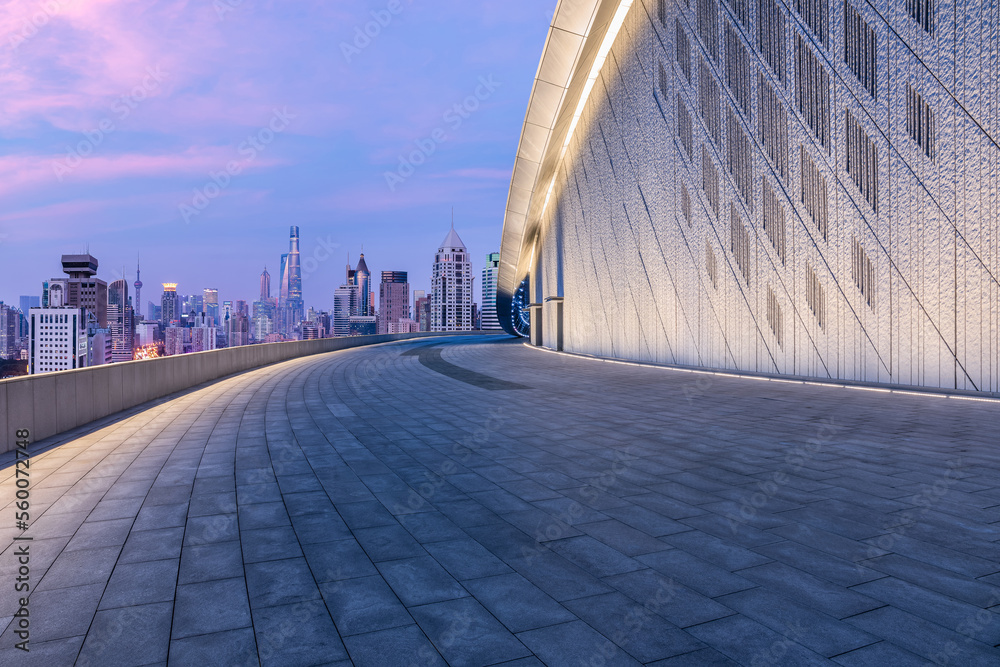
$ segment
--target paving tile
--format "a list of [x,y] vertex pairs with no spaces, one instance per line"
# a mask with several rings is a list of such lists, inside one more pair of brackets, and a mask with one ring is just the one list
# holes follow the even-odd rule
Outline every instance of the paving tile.
[[640,665],[611,641],[582,621],[566,622],[520,633],[517,636],[532,652],[548,666],[555,667],[596,663],[608,665]]
[[305,559],[301,557],[246,564],[246,582],[251,608],[285,605],[320,598],[319,590]]
[[476,541],[468,537],[464,539],[432,543],[423,545],[427,552],[454,577],[460,581],[468,579],[479,578],[513,572],[510,568]]
[[198,635],[203,635],[241,628],[249,628],[251,624],[250,609],[246,581],[242,577],[229,579],[179,585],[176,593],[172,634],[174,639]]
[[575,620],[575,616],[563,606],[519,574],[513,573],[462,582],[464,587],[486,608],[509,629],[515,633],[564,622]]
[[827,582],[802,571],[779,563],[772,563],[742,570],[736,574],[785,596],[796,599],[808,599],[813,607],[836,618],[843,618],[881,607],[882,603],[841,586]]
[[177,558],[180,556],[183,533],[183,527],[172,527],[159,529],[140,531],[133,530],[129,535],[121,552],[119,563],[133,563]]
[[582,569],[597,577],[602,577],[614,575],[646,568],[645,565],[598,541],[588,536],[581,536],[554,541],[547,543],[548,547]]
[[90,628],[76,664],[81,665],[149,665],[165,662],[167,658],[173,605],[171,601],[98,611]]
[[414,664],[430,667],[443,666],[447,664],[434,646],[416,624],[345,637],[344,642],[354,665],[394,667],[410,667]]
[[430,556],[420,557],[377,563],[376,566],[383,577],[400,599],[407,607],[443,601],[467,596],[468,592]]
[[616,592],[567,602],[566,607],[603,635],[613,640],[615,644],[640,662],[646,663],[664,659],[690,652],[703,647],[701,643],[654,612],[662,604],[654,598],[641,604],[620,593]]
[[101,601],[100,609],[107,609],[171,601],[173,600],[178,571],[179,559],[175,559],[129,563],[118,563],[115,567]]
[[290,525],[249,530],[240,529],[240,541],[242,546],[244,562],[249,563],[286,559],[291,557],[303,555],[292,527]]
[[426,551],[420,546],[402,526],[394,525],[354,530],[354,536],[373,562],[413,557],[425,555]]
[[12,642],[6,642],[0,650],[0,664],[28,667],[51,667],[55,665],[72,665],[76,660],[85,637],[84,635],[48,641],[37,641],[32,639],[29,646],[30,650],[26,653],[14,647]]
[[826,659],[798,643],[799,631],[795,626],[790,627],[783,633],[775,632],[755,621],[741,615],[735,615],[689,628],[688,632],[712,648],[739,663],[747,665],[758,664],[819,665],[828,664]]
[[259,658],[262,666],[277,665],[292,667],[326,664],[339,660],[347,660],[347,652],[330,616],[321,600],[313,600],[278,606],[255,608],[252,613]]
[[240,665],[257,664],[258,656],[254,634],[251,627],[227,631],[217,632],[172,640],[170,644],[170,664],[187,665]]
[[825,657],[830,657],[878,642],[878,638],[861,631],[853,626],[813,609],[807,601],[787,598],[762,588],[757,588],[717,598],[718,602],[737,611],[744,616],[758,622],[779,633],[786,634],[793,628],[796,642]]
[[363,550],[354,539],[335,541],[316,544],[303,545],[303,551],[307,562],[315,580],[320,583],[377,574],[377,570]]
[[320,584],[320,590],[339,633],[344,636],[367,633],[412,624],[413,620],[396,595],[379,575]]
[[735,613],[732,609],[675,581],[667,576],[652,569],[648,569],[605,578],[603,582],[642,604],[648,604],[651,599],[657,603],[652,607],[655,612],[673,624],[682,628],[729,616]]
[[410,611],[415,620],[449,665],[466,666],[492,664],[531,656],[531,652],[492,615],[471,597],[414,607]]
[[925,659],[939,664],[942,660],[950,664],[959,664],[971,667],[981,665],[997,665],[998,652],[995,648],[895,608],[887,606],[846,619],[847,622],[871,634],[885,639],[896,646],[911,652]]
[[[104,588],[103,584],[90,584],[53,590],[37,590],[30,595],[30,649],[34,652],[35,642],[39,643],[85,635],[92,621]],[[7,648],[22,640],[14,634],[15,627],[12,623],[0,636],[0,646]]]
[[751,588],[757,584],[740,575],[710,564],[680,549],[639,556],[637,560],[667,576],[709,597],[715,597]]
[[186,546],[182,549],[178,579],[178,584],[194,583],[243,576],[244,572],[241,547],[239,541],[232,541]]

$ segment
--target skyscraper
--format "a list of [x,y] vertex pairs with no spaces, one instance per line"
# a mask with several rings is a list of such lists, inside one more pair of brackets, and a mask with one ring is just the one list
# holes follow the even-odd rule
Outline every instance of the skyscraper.
[[112,350],[112,362],[131,361],[133,357],[133,349],[134,331],[132,309],[128,296],[128,283],[126,279],[119,279],[111,283],[108,288],[108,321],[111,332]]
[[359,307],[359,289],[357,285],[344,283],[334,293],[333,334],[337,336],[346,336],[350,334],[350,318],[357,315]]
[[419,291],[420,296],[414,299],[414,319],[417,324],[417,330],[423,332],[430,331],[430,303],[431,299],[425,295],[424,291]]
[[270,275],[265,266],[260,278],[260,300],[265,301],[269,300],[271,296],[271,282]]
[[353,283],[359,287],[359,311],[358,315],[365,316],[371,316],[373,309],[373,305],[371,302],[371,274],[365,261],[364,253],[361,253],[358,264],[353,273]]
[[18,348],[16,343],[18,331],[20,326],[21,313],[16,309],[6,305],[0,301],[0,359],[15,359]]
[[280,299],[278,309],[281,322],[280,332],[284,334],[291,333],[295,326],[302,321],[304,314],[304,304],[302,290],[302,280],[299,247],[299,226],[290,226],[289,254],[282,256],[282,274],[280,292]]
[[177,322],[180,318],[180,306],[176,289],[178,284],[174,283],[163,283],[163,294],[161,298],[161,320],[164,326],[169,326],[171,322]]
[[482,272],[481,330],[498,331],[502,329],[497,316],[496,307],[496,291],[499,272],[500,252],[487,254],[487,263]]
[[379,295],[379,311],[377,332],[380,334],[389,333],[390,324],[396,323],[401,319],[409,318],[409,284],[407,280],[407,272],[399,271],[382,271]]
[[98,259],[88,254],[79,255],[62,255],[61,259],[63,270],[69,277],[65,279],[53,279],[49,281],[49,291],[51,292],[53,284],[61,285],[63,291],[61,305],[84,308],[94,315],[102,328],[107,326],[107,283],[96,277],[98,266]]
[[473,285],[470,260],[466,247],[456,232],[453,225],[439,248],[435,258],[432,277],[432,290],[430,320],[430,331],[459,331],[472,329],[473,323],[472,303]]
[[220,319],[218,295],[218,290],[214,288],[205,288],[203,291],[203,301],[204,311],[209,320],[209,325],[218,327],[221,323]]

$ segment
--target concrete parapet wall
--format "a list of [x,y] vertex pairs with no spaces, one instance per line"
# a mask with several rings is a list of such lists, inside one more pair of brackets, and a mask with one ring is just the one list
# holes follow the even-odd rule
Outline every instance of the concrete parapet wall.
[[[459,333],[408,333],[349,337],[253,345],[107,365],[0,380],[0,453],[14,450],[17,430],[28,429],[32,443],[155,399],[240,372],[295,358],[367,345],[418,338],[463,335]],[[464,335],[480,335],[488,332],[469,332]]]

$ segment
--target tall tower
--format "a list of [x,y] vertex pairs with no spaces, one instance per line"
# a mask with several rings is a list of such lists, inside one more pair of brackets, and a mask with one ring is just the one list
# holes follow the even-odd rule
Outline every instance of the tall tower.
[[304,317],[304,303],[302,293],[302,284],[301,265],[299,247],[299,226],[291,226],[289,252],[282,256],[282,264],[279,311],[280,333],[289,334]]
[[111,330],[112,340],[112,362],[132,361],[134,333],[132,318],[132,310],[129,304],[127,280],[123,278],[112,282],[108,287],[108,302],[107,309],[109,326]]
[[482,271],[481,330],[502,330],[496,311],[496,293],[499,274],[500,252],[488,254],[486,265]]
[[368,316],[372,314],[371,291],[371,275],[364,258],[364,254],[361,253],[358,264],[353,274],[353,284],[357,285],[359,289],[359,315]]
[[262,302],[270,300],[271,295],[271,282],[270,275],[265,266],[260,278],[260,299]]
[[432,277],[432,294],[430,308],[430,331],[456,331],[471,330],[473,326],[473,281],[470,261],[467,249],[455,230],[452,222],[451,229],[439,248],[435,258]]
[[136,291],[135,293],[134,312],[139,314],[136,319],[141,320],[142,305],[141,302],[141,289],[143,285],[140,278],[140,271],[138,257],[137,258],[137,277],[134,286]]

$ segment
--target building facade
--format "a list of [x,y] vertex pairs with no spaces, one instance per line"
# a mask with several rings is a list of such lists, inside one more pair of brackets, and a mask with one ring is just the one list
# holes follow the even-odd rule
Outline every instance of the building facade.
[[289,253],[282,255],[281,267],[282,271],[278,307],[278,331],[283,334],[290,334],[294,329],[304,318],[304,304],[302,288],[301,260],[299,246],[299,226],[290,226]]
[[410,292],[407,271],[382,271],[379,292],[378,334],[390,333],[390,326],[402,319],[409,318],[409,304]]
[[466,247],[453,226],[436,253],[432,274],[432,291],[430,303],[429,331],[456,331],[471,330],[473,326],[473,282],[470,258]]
[[163,291],[161,298],[160,318],[164,326],[168,326],[173,322],[179,322],[181,315],[181,306],[176,283],[162,283]]
[[86,367],[89,354],[87,328],[88,313],[81,307],[61,306],[62,307],[32,308],[29,312],[29,374],[38,374]]
[[693,0],[689,2],[589,0],[561,6],[553,24],[588,25],[582,15],[609,17],[581,31],[570,50],[550,36],[535,89],[565,81],[560,104],[548,111],[534,97],[520,144],[508,202],[501,255],[500,322],[513,333],[517,291],[526,287],[532,342],[569,351],[647,361],[822,378],[1000,392],[1000,112],[997,21],[994,7],[975,0],[952,4],[914,2]]

